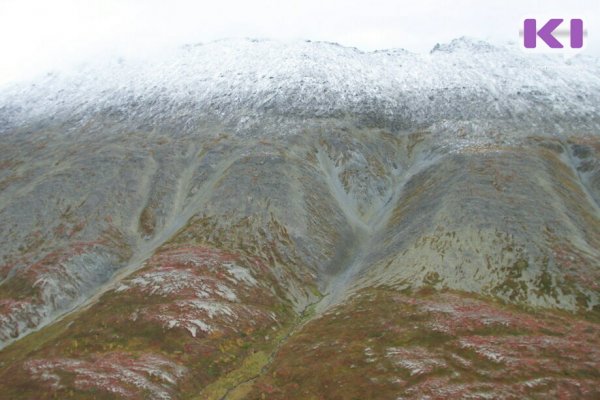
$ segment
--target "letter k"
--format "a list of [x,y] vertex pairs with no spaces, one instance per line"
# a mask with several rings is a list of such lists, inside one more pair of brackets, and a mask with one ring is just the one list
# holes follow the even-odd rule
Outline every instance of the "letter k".
[[526,48],[536,48],[536,39],[538,35],[550,48],[563,48],[563,45],[551,34],[563,21],[563,19],[551,19],[538,31],[536,31],[536,19],[525,19],[524,24],[524,44]]

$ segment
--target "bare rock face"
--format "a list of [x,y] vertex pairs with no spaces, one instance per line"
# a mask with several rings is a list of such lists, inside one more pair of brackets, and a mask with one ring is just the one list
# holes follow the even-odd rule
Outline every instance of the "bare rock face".
[[462,38],[421,55],[395,50],[366,53],[328,43],[281,43],[266,41],[225,41],[183,48],[164,58],[144,62],[123,59],[0,89],[0,392],[11,398],[282,398],[595,398],[599,397],[600,228],[600,63],[584,56],[568,60],[526,55],[517,50]]

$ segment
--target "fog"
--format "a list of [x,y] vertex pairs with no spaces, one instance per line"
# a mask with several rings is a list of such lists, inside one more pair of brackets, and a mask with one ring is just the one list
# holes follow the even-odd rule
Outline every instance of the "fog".
[[367,50],[398,47],[417,52],[428,52],[437,42],[446,42],[461,36],[469,36],[496,42],[519,41],[519,31],[524,17],[548,16],[561,18],[576,16],[582,18],[588,35],[584,52],[600,56],[600,44],[595,34],[600,16],[600,4],[597,0],[579,1],[492,1],[456,0],[452,2],[424,0],[406,2],[382,0],[360,1],[347,0],[259,1],[196,1],[176,0],[164,1],[104,0],[100,1],[68,0],[41,1],[27,0],[0,0],[0,84],[23,80],[52,69],[63,69],[92,58],[116,55],[128,57],[144,56],[187,43],[196,43],[231,37],[271,38],[285,41],[303,39],[330,41]]

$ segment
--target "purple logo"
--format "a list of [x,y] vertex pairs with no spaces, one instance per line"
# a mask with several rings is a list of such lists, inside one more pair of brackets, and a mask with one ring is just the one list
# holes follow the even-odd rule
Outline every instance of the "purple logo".
[[553,19],[548,20],[539,30],[536,19],[524,19],[524,44],[525,48],[532,49],[537,47],[537,42],[538,36],[549,48],[556,49],[560,49],[564,48],[563,44],[554,36],[567,36],[570,40],[570,48],[578,49],[583,47],[583,39],[584,35],[583,22],[581,19],[570,19],[570,31],[556,30],[563,22],[563,19]]

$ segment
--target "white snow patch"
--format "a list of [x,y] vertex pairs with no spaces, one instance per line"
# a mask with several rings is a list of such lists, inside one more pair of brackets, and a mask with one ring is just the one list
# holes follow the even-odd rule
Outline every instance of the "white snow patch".
[[226,268],[228,273],[232,278],[233,282],[242,282],[247,284],[251,286],[256,286],[257,282],[248,269],[237,265],[233,263],[223,263],[223,267]]

